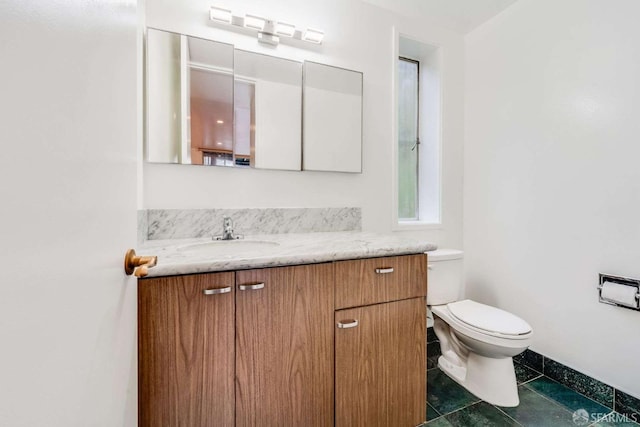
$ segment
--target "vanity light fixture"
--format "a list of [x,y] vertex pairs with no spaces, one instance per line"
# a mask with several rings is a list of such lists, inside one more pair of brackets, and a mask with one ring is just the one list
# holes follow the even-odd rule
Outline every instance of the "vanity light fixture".
[[276,46],[279,44],[279,40],[280,40],[278,36],[268,32],[260,31],[257,36],[259,42]]
[[315,29],[298,30],[294,24],[273,20],[250,14],[242,16],[233,15],[231,10],[213,6],[210,7],[210,20],[216,22],[257,31],[257,37],[259,42],[273,45],[278,45],[280,41],[280,37],[292,38],[316,44],[321,44],[324,36],[324,31]]
[[233,16],[230,10],[212,6],[210,9],[210,19],[216,21],[223,22],[228,24],[232,24]]
[[275,34],[286,37],[293,37],[295,34],[296,30],[295,25],[282,22],[277,22],[275,26]]
[[302,38],[303,40],[314,43],[319,44],[321,44],[324,36],[324,31],[308,28],[305,32]]
[[244,26],[247,28],[255,29],[261,32],[264,30],[267,20],[263,18],[253,15],[246,14],[244,18]]

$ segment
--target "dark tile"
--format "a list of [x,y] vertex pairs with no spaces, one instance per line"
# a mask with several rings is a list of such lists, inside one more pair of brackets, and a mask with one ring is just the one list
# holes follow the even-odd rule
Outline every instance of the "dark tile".
[[637,427],[640,425],[636,422],[640,422],[640,418],[635,417],[631,415],[622,414],[615,412],[611,412],[602,419],[596,423],[591,426],[606,427]]
[[427,357],[428,361],[427,365],[427,369],[431,369],[437,367],[438,361],[439,356],[441,355],[441,351],[439,342],[435,341],[427,345]]
[[441,355],[441,351],[440,344],[437,340],[436,342],[429,343],[427,346],[427,356],[430,357],[439,356]]
[[444,417],[440,417],[432,421],[427,422],[426,425],[429,427],[453,427]]
[[437,411],[431,405],[427,403],[427,412],[426,416],[427,416],[426,420],[429,421],[434,420],[432,419],[438,418],[441,414]]
[[438,339],[434,331],[433,327],[429,327],[428,329],[427,327],[427,343],[432,343],[430,342],[438,341]]
[[531,350],[527,349],[522,353],[518,355],[513,357],[513,361],[541,373],[543,372],[543,357],[542,355]]
[[427,400],[430,405],[441,414],[447,414],[468,405],[479,401],[479,399],[454,381],[439,369],[431,369],[427,375]]
[[545,358],[544,363],[544,374],[552,379],[557,381],[567,386],[572,389],[577,391],[609,408],[613,409],[613,387],[607,385],[586,375],[581,373],[550,359]]
[[572,412],[579,410],[585,410],[589,415],[589,419],[594,421],[607,414],[612,410],[596,402],[561,384],[546,377],[542,377],[526,384],[526,387],[531,389],[566,408]]
[[636,414],[634,419],[636,422],[640,422],[640,399],[634,397],[621,391],[616,389],[615,392],[615,411],[621,414],[625,414],[632,418],[632,414]]
[[433,358],[427,358],[427,370],[429,370],[433,369],[437,367],[437,359]]
[[520,423],[525,426],[538,426],[551,427],[562,426],[575,427],[573,420],[572,412],[555,403],[550,401],[541,395],[523,385],[518,387],[520,402],[519,406],[510,408],[499,408],[505,413]]
[[533,379],[541,376],[541,373],[537,372],[532,369],[518,363],[514,363],[514,367],[517,381],[518,385],[524,383]]
[[519,424],[495,407],[485,402],[480,402],[452,413],[445,416],[446,420],[455,427],[480,427],[485,426],[490,427],[501,426],[499,427],[517,426]]

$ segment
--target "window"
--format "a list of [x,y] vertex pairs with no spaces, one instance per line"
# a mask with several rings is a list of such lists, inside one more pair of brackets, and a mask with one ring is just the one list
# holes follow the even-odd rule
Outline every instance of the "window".
[[428,45],[400,36],[396,72],[397,126],[396,165],[396,224],[401,228],[408,226],[439,225],[441,221],[440,208],[440,116],[440,48]]
[[400,221],[413,220],[419,220],[419,194],[418,190],[419,182],[419,154],[420,150],[419,131],[419,62],[414,60],[400,57],[398,64],[398,217]]

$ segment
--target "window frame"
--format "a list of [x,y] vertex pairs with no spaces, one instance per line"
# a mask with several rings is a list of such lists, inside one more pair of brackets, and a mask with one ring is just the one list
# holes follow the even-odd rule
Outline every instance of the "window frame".
[[[420,98],[420,61],[403,55],[397,55],[398,64],[402,61],[412,63],[416,65],[416,87],[417,89],[415,94],[416,100],[415,132],[416,138],[414,148],[410,151],[416,150],[415,185],[415,192],[414,196],[415,202],[414,216],[411,218],[400,217],[400,205],[396,202],[397,217],[399,223],[420,222],[420,122],[421,105]],[[399,154],[396,159],[396,177],[398,177],[400,172],[399,165]],[[399,143],[400,143],[398,134],[399,126],[396,128],[397,138],[396,151],[400,149]],[[396,190],[399,199],[400,193],[399,185],[396,185]],[[400,95],[399,90],[395,99],[398,100]],[[396,114],[399,114],[399,104],[396,110]],[[400,67],[396,66],[396,71]]]
[[[445,47],[435,40],[428,40],[404,32],[393,26],[393,55],[390,62],[392,75],[392,103],[393,107],[392,124],[393,140],[392,153],[392,178],[391,231],[445,230],[444,205],[446,189],[444,188],[443,155],[444,100],[445,62]],[[422,202],[419,206],[419,220],[399,220],[399,180],[398,169],[399,143],[398,94],[399,90],[398,71],[398,60],[400,56],[411,59],[419,58],[420,67],[420,108],[422,116],[426,112],[431,118],[427,124],[424,120],[420,123],[420,144],[419,197]],[[424,181],[427,175],[429,181]],[[429,96],[428,100],[423,98]]]

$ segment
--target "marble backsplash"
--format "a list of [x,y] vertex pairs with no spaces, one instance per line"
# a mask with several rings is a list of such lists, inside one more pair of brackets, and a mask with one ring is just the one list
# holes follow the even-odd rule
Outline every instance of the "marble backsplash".
[[144,243],[148,238],[148,225],[147,220],[148,218],[148,214],[147,210],[137,210],[137,240],[138,244]]
[[342,231],[361,231],[361,208],[262,208],[240,209],[156,209],[142,210],[138,212],[138,241],[165,239],[194,238],[209,237],[222,234],[223,217],[231,217],[234,223],[234,231],[238,234],[252,235],[261,234],[300,233]]

